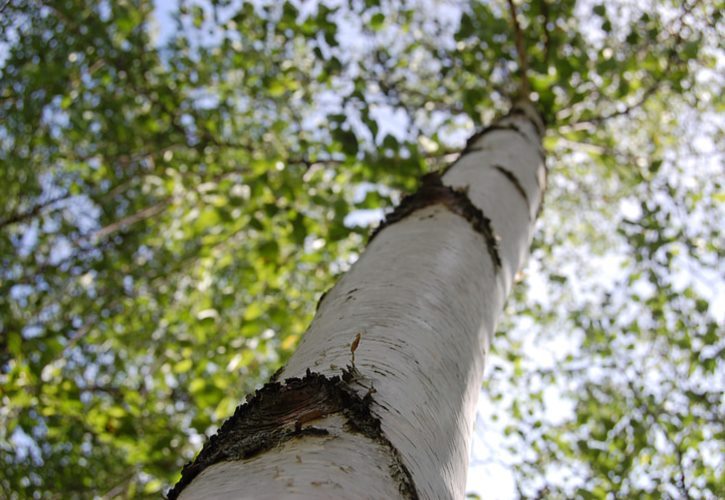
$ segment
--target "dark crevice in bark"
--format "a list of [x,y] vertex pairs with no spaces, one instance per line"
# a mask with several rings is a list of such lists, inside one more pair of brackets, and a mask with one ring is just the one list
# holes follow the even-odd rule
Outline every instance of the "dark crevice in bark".
[[284,369],[284,366],[280,366],[272,375],[269,380],[270,384],[272,382],[278,382],[280,376]]
[[[324,299],[328,296],[329,292],[335,287],[333,286],[322,293],[320,297],[317,302],[315,312],[319,311]],[[353,297],[354,292],[358,291],[358,288],[353,288],[345,293],[346,297],[345,301],[354,300],[354,295]]]
[[[495,131],[513,131],[519,135],[534,146],[537,152],[542,159],[545,157],[544,152],[539,141],[533,139],[522,130],[519,126],[512,123],[507,124],[495,123],[483,129],[469,138],[467,145],[462,154],[465,154],[473,144],[485,134]],[[533,125],[536,129],[536,124]],[[531,123],[535,123],[532,120]]]
[[332,288],[325,290],[320,297],[317,302],[315,311],[318,312],[320,308],[323,301],[329,292]]
[[543,137],[545,131],[546,123],[542,114],[537,112],[537,115],[540,122],[533,118],[522,108],[518,106],[514,106],[510,111],[509,116],[514,115],[519,115],[523,116],[531,122],[535,128],[539,136],[539,137]]
[[[545,199],[547,190],[548,174],[548,170],[545,163],[545,173],[543,181],[543,186],[541,185],[539,186],[540,198],[539,205],[537,210],[536,217],[539,218],[543,210],[545,203]],[[537,184],[542,184],[538,182],[538,177],[537,180]]]
[[236,408],[235,412],[207,442],[195,460],[185,465],[181,478],[167,496],[171,500],[178,498],[182,491],[207,467],[223,461],[245,460],[264,452],[288,440],[305,436],[328,436],[329,432],[323,428],[304,425],[336,413],[345,415],[348,431],[362,434],[383,446],[389,452],[391,477],[398,482],[400,492],[404,498],[417,499],[418,497],[411,475],[394,446],[385,436],[381,428],[380,420],[371,413],[372,391],[362,397],[349,385],[356,381],[359,372],[353,367],[348,367],[341,376],[328,377],[310,371],[302,378],[288,378],[283,383],[271,381],[261,388],[244,404]]
[[[505,124],[495,123],[473,134],[467,141],[465,146],[457,158],[442,170],[443,174],[447,172],[469,153],[478,151],[482,151],[487,148],[475,147],[474,145],[480,138],[489,133],[495,131],[513,131],[535,146],[537,152],[543,161],[545,159],[545,155],[540,143],[533,140],[515,124]],[[508,116],[516,114],[524,115],[535,127],[541,137],[542,131],[537,123],[533,120],[522,110],[518,108],[513,108],[511,112]]]
[[[539,217],[543,211],[546,188],[546,176],[548,176],[548,166],[545,160],[545,153],[540,143],[531,139],[521,128],[514,124],[502,124],[499,122],[486,127],[469,138],[464,149],[458,158],[443,171],[447,171],[451,168],[462,158],[470,152],[483,150],[482,148],[473,146],[477,141],[486,134],[490,132],[499,130],[515,132],[534,145],[544,165],[545,174],[543,186],[537,175],[535,178],[541,194],[536,216]],[[543,137],[546,125],[543,115],[537,112],[538,121],[530,116],[521,106],[514,106],[507,116],[518,115],[525,117],[535,128],[539,137]]]
[[494,165],[493,168],[503,174],[512,184],[517,191],[523,198],[526,204],[527,208],[527,212],[530,218],[530,204],[528,196],[518,178],[511,171],[500,165]]
[[370,241],[372,241],[379,232],[390,225],[402,220],[417,210],[436,204],[441,204],[454,213],[466,219],[476,231],[483,235],[489,253],[496,269],[501,268],[501,263],[497,239],[492,228],[490,219],[485,216],[481,210],[472,203],[465,189],[455,189],[442,183],[441,174],[436,172],[424,175],[421,179],[421,185],[415,193],[406,196],[400,203],[371,234]]

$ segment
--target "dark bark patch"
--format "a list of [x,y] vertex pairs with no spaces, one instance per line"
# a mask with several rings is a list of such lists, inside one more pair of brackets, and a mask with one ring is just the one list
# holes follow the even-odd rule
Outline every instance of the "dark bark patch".
[[517,191],[523,198],[526,204],[527,208],[527,212],[530,218],[530,203],[527,194],[524,189],[518,178],[509,170],[502,166],[498,165],[494,165],[493,168],[494,168],[505,176],[512,184]]
[[331,289],[331,288],[322,293],[322,294],[318,300],[317,304],[316,305],[316,312],[320,309],[322,302],[327,295]]
[[544,152],[538,140],[534,140],[528,135],[518,126],[514,124],[507,124],[495,123],[483,129],[479,132],[473,135],[467,142],[466,149],[464,149],[464,154],[468,152],[469,147],[484,135],[493,131],[513,131],[522,137],[533,145],[543,160],[544,156]]
[[481,210],[472,203],[465,189],[455,189],[442,183],[441,174],[436,172],[424,175],[421,180],[421,185],[416,192],[405,197],[392,213],[388,214],[383,222],[371,233],[370,242],[374,239],[376,235],[386,227],[402,220],[417,210],[436,204],[440,204],[469,221],[475,230],[484,236],[487,248],[496,269],[500,269],[501,263],[497,239],[493,231],[490,219],[485,216]]
[[521,135],[524,139],[533,144],[542,161],[545,159],[545,154],[539,142],[533,140],[517,126],[513,124],[503,124],[495,123],[487,127],[486,127],[472,135],[467,141],[465,146],[458,157],[451,163],[443,169],[443,175],[452,168],[464,157],[468,154],[474,152],[482,151],[487,148],[477,147],[473,146],[479,139],[488,133],[501,130],[508,131],[512,131]]
[[247,403],[239,406],[234,413],[208,441],[194,461],[184,466],[180,479],[167,496],[170,500],[176,499],[187,485],[206,468],[219,462],[248,459],[291,439],[303,436],[326,436],[330,433],[323,428],[309,426],[305,428],[303,424],[337,413],[345,415],[349,431],[360,433],[384,446],[390,454],[390,471],[404,498],[418,499],[411,475],[402,461],[398,452],[382,432],[380,420],[371,413],[372,391],[362,398],[348,385],[356,380],[357,372],[354,368],[347,368],[341,377],[329,377],[308,371],[305,377],[285,379],[284,383],[270,382],[257,391]]
[[[545,203],[545,199],[547,190],[548,176],[548,168],[545,163],[545,173],[543,181],[543,186],[540,185],[540,200],[536,216],[537,218],[541,216]],[[538,182],[538,177],[537,180]]]
[[540,122],[534,119],[522,108],[518,106],[513,106],[509,114],[510,115],[519,115],[524,117],[530,121],[536,129],[539,136],[543,136],[545,131],[546,123],[545,119],[543,115],[537,111],[537,115],[540,121]]
[[[316,307],[317,312],[320,308],[323,301],[327,296],[330,291],[331,291],[333,287],[332,287],[325,291],[324,291],[318,300]],[[348,301],[354,299],[354,292],[358,291],[358,288],[354,288],[346,292],[346,296],[345,301]]]
[[284,368],[284,366],[280,366],[272,375],[270,379],[270,382],[277,382]]

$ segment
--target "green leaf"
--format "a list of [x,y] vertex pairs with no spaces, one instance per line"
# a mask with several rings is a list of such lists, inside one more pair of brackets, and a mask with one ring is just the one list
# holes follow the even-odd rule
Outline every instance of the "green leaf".
[[382,12],[378,12],[371,17],[370,22],[370,26],[372,30],[376,31],[380,31],[384,24],[385,20],[385,16]]

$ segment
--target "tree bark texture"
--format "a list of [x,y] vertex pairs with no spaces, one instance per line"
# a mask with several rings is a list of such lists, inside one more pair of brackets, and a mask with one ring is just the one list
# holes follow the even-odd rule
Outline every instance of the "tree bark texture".
[[547,179],[541,140],[544,125],[530,103],[519,103],[507,115],[471,138],[461,156],[443,173],[424,176],[420,190],[405,198],[374,234],[364,254],[321,300],[315,317],[292,357],[278,375],[241,406],[206,445],[195,461],[187,466],[169,498],[244,498],[267,499],[292,498],[386,498],[459,499],[465,495],[467,462],[484,362],[499,314],[518,270],[525,261]]

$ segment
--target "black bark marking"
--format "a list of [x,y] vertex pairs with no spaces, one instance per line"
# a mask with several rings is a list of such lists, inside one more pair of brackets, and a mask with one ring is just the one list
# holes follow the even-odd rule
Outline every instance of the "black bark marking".
[[316,312],[319,311],[320,308],[323,301],[329,292],[332,288],[329,289],[324,291],[318,300],[317,304],[316,305]]
[[[533,145],[543,162],[545,159],[545,154],[539,142],[533,140],[520,128],[514,124],[506,124],[494,123],[473,134],[467,141],[465,146],[457,158],[442,170],[444,174],[460,161],[463,157],[472,152],[482,151],[488,148],[476,147],[474,145],[480,138],[489,133],[495,131],[512,131],[518,134]],[[515,109],[510,114],[526,114],[522,111]],[[538,125],[532,121],[538,132]]]
[[537,112],[537,116],[541,121],[541,123],[537,122],[537,120],[531,118],[527,112],[522,108],[515,105],[510,111],[509,115],[519,115],[524,117],[532,123],[540,137],[544,135],[546,124],[543,114]]
[[471,137],[467,142],[466,149],[464,149],[464,154],[468,152],[469,147],[479,139],[488,133],[495,131],[513,131],[522,137],[534,146],[537,152],[543,160],[544,154],[540,142],[536,140],[534,140],[521,129],[518,125],[511,123],[507,124],[495,123],[485,128]]
[[359,374],[352,366],[343,372],[342,378],[337,376],[329,377],[308,370],[304,378],[287,378],[284,383],[270,382],[257,391],[247,403],[237,407],[234,413],[206,443],[194,461],[185,465],[180,479],[167,495],[168,500],[176,500],[180,494],[204,469],[219,462],[248,459],[291,439],[303,436],[329,436],[327,429],[311,426],[303,429],[304,424],[338,412],[347,418],[346,428],[350,431],[362,434],[386,448],[390,456],[390,472],[404,498],[417,499],[418,495],[410,473],[404,464],[397,450],[383,433],[380,420],[373,415],[370,409],[373,399],[371,390],[362,398],[349,385],[357,380]]
[[284,368],[284,366],[280,366],[272,375],[270,379],[270,382],[277,382]]
[[541,182],[540,183],[537,175],[537,185],[539,185],[540,198],[539,205],[537,211],[536,218],[540,217],[544,207],[545,203],[545,199],[547,190],[548,176],[548,168],[544,161],[545,171],[544,170],[543,186]]
[[500,165],[494,165],[493,168],[500,172],[512,183],[514,187],[517,191],[523,198],[526,204],[527,208],[527,213],[531,219],[530,208],[530,204],[528,196],[518,178],[511,171]]
[[[316,312],[319,310],[323,301],[334,287],[332,287],[327,290],[323,292],[319,299],[316,305]],[[346,292],[346,296],[345,301],[354,300],[354,295],[353,297],[354,292],[358,291],[358,288],[354,288]]]
[[455,189],[442,183],[441,174],[435,172],[427,174],[421,178],[421,185],[415,193],[405,196],[401,202],[372,233],[368,243],[373,240],[378,233],[388,226],[402,220],[414,212],[431,205],[441,204],[454,213],[466,219],[476,231],[483,235],[488,251],[496,269],[501,268],[501,263],[498,246],[498,241],[493,231],[490,219],[486,217],[480,209],[473,204],[467,194],[466,189]]

